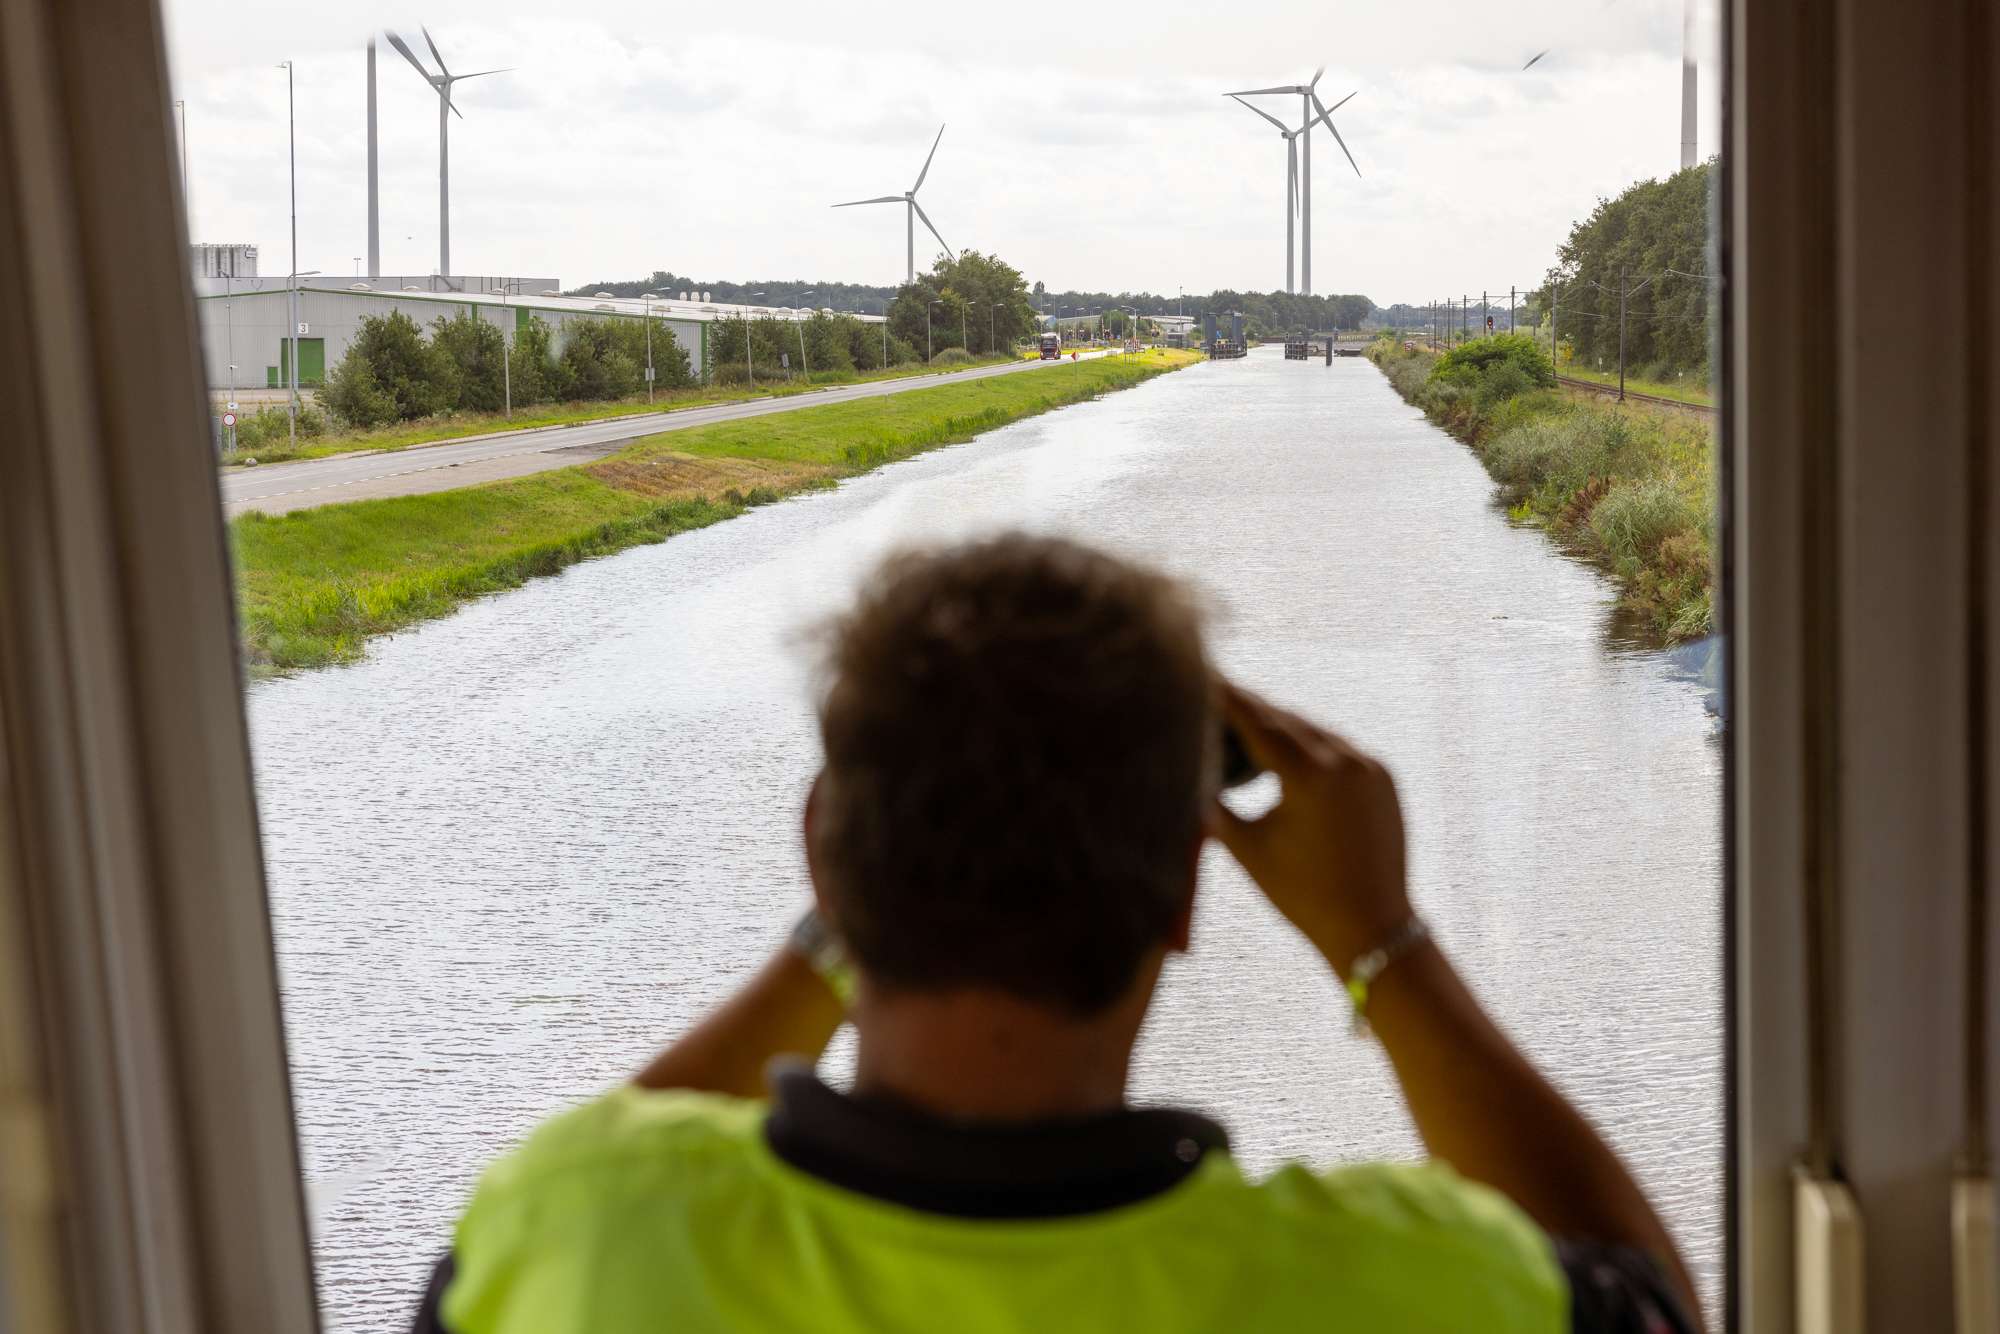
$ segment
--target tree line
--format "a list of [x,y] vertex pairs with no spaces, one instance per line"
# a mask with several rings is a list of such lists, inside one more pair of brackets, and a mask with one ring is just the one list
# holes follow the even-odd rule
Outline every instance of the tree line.
[[1530,295],[1538,326],[1553,312],[1556,331],[1581,365],[1613,367],[1618,359],[1620,292],[1625,292],[1625,357],[1627,366],[1647,378],[1663,379],[1705,373],[1710,364],[1718,286],[1710,275],[1710,220],[1719,163],[1713,159],[1657,180],[1642,181],[1612,199],[1601,199],[1590,216],[1574,225],[1542,287]]
[[1184,314],[1199,319],[1212,312],[1225,326],[1233,313],[1244,315],[1246,332],[1253,337],[1279,336],[1294,331],[1358,330],[1374,317],[1378,309],[1369,297],[1359,294],[1304,295],[1292,293],[1220,289],[1205,295],[1161,296],[1150,293],[1053,292],[1038,283],[1030,295],[1039,314],[1060,317],[1103,314],[1107,316],[1128,306],[1143,316]]
[[894,286],[875,286],[828,281],[814,282],[799,279],[738,282],[701,280],[658,269],[647,278],[635,280],[609,280],[583,285],[567,293],[573,296],[587,296],[606,291],[620,297],[638,297],[648,292],[677,297],[680,292],[706,292],[713,302],[723,304],[746,304],[793,308],[809,302],[812,307],[845,313],[883,315],[900,290]]
[[[1052,291],[1039,281],[1024,292],[1033,317],[1103,315],[1109,320],[1118,309],[1130,306],[1142,316],[1184,314],[1198,318],[1211,311],[1226,321],[1231,313],[1243,313],[1248,328],[1261,337],[1297,330],[1358,330],[1381,313],[1365,294],[1306,295],[1221,289],[1208,294],[1160,295],[1149,292]],[[796,279],[748,281],[698,280],[661,268],[645,279],[600,281],[572,289],[570,295],[592,295],[601,291],[632,298],[648,293],[706,292],[715,303],[795,307],[805,304],[838,312],[874,315],[890,312],[906,288]],[[941,261],[946,267],[957,266],[966,254]],[[935,289],[923,299],[935,298]]]
[[[456,411],[499,412],[508,398],[516,406],[548,401],[612,400],[634,396],[644,389],[648,354],[644,320],[584,318],[568,322],[558,351],[549,326],[537,316],[518,326],[510,343],[500,328],[465,311],[433,321],[428,334],[413,320],[400,312],[364,318],[346,352],[319,393],[319,401],[338,419],[351,426],[368,427]],[[652,320],[650,359],[658,388],[683,388],[697,382],[689,357],[662,320]]]

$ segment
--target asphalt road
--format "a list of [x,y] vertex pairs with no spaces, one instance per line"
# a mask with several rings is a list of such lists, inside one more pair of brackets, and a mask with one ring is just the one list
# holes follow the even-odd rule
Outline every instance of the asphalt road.
[[221,479],[224,510],[230,516],[252,510],[276,514],[338,502],[434,492],[569,466],[608,454],[632,440],[662,432],[861,399],[886,396],[951,383],[1033,371],[1056,363],[1036,360],[979,368],[938,376],[921,376],[836,387],[804,394],[635,415],[599,422],[497,434],[389,452],[361,453],[228,471]]

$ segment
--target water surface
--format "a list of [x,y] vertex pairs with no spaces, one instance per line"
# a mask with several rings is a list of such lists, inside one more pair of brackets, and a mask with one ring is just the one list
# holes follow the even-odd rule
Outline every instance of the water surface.
[[[1477,461],[1402,402],[1368,362],[1285,363],[1276,351],[1199,366],[709,528],[578,567],[377,645],[363,664],[255,685],[250,702],[286,1010],[329,1329],[399,1330],[478,1168],[543,1117],[623,1077],[765,957],[807,899],[797,824],[816,754],[802,631],[839,607],[886,550],[1014,525],[1069,534],[1158,562],[1199,583],[1217,604],[1216,654],[1227,671],[1374,748],[1392,763],[1407,807],[1417,901],[1498,1018],[1608,1133],[1659,1202],[1714,1301],[1721,1241],[1719,752],[1699,688],[1663,656],[1613,647],[1608,584],[1499,512]],[[1418,1146],[1378,1048],[1348,1035],[1344,995],[1235,867],[1212,849],[1203,865],[1193,953],[1172,963],[1137,1061],[1136,1095],[1198,1106],[1226,1121],[1248,1166],[1414,1155]]]

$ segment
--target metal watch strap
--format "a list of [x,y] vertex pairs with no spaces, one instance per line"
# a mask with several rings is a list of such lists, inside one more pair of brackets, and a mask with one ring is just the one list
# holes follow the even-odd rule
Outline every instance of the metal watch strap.
[[1388,967],[1430,938],[1429,926],[1419,917],[1412,915],[1377,946],[1356,957],[1349,966],[1345,986],[1353,1006],[1353,1030],[1356,1036],[1367,1037],[1372,1033],[1366,1013],[1371,985]]
[[795,924],[788,937],[788,947],[808,964],[827,984],[843,1004],[851,1003],[854,989],[853,969],[844,945],[815,908],[808,908]]

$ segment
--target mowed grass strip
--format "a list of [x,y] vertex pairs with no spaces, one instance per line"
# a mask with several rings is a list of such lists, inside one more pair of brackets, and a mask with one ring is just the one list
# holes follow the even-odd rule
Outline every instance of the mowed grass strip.
[[1053,408],[1129,386],[1200,359],[1193,353],[1163,352],[1082,363],[651,436],[595,464],[460,490],[317,507],[276,516],[248,513],[230,522],[244,648],[252,670],[265,673],[325,666],[359,659],[369,638],[451,612],[468,600],[583,561],[733,517],[750,507]]
[[242,446],[223,455],[224,466],[240,465],[253,458],[259,465],[304,460],[357,452],[390,452],[477,435],[615,419],[620,417],[760,399],[791,397],[833,387],[930,375],[941,377],[990,365],[1011,364],[1012,357],[990,356],[948,366],[928,367],[915,362],[868,372],[824,373],[788,380],[759,380],[755,386],[728,384],[660,390],[653,401],[641,395],[622,400],[536,403],[517,406],[512,415],[465,411],[373,428],[333,430],[314,438],[303,438],[295,449],[287,439],[275,439],[256,446]]

